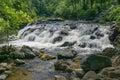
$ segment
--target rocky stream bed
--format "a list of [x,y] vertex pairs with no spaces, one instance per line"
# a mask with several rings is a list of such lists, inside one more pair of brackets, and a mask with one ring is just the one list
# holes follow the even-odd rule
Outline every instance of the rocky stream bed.
[[119,35],[117,35],[119,32],[119,28],[115,26],[109,27],[111,26],[103,26],[93,23],[82,23],[79,21],[67,21],[63,22],[45,23],[30,24],[21,30],[20,30],[18,35],[21,39],[14,40],[9,42],[10,46],[2,44],[1,43],[0,52],[0,80],[120,80],[120,48],[118,47],[113,47],[113,43],[115,45],[118,40]]

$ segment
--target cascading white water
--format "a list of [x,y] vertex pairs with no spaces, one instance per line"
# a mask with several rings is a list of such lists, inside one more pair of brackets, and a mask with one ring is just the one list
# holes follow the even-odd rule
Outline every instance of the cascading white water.
[[[108,47],[113,47],[110,43],[109,39],[108,39],[110,32],[110,27],[108,26],[103,26],[96,24],[80,23],[82,22],[76,21],[67,21],[63,22],[58,22],[46,23],[38,24],[28,25],[24,28],[19,31],[18,36],[22,38],[21,39],[14,41],[9,42],[14,45],[20,46],[24,45],[28,45],[28,46],[40,49],[43,48],[49,49],[62,48],[71,47],[78,51],[79,53],[90,54],[88,53],[93,53],[98,51],[102,51],[104,49]],[[74,29],[72,28],[70,27],[74,27]]]

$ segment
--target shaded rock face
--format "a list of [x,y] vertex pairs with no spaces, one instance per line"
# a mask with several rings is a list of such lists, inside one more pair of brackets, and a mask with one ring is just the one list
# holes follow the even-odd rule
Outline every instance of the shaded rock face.
[[74,50],[70,49],[66,49],[58,51],[57,55],[58,57],[58,59],[70,59],[74,58],[77,54],[78,53]]
[[27,46],[23,46],[20,51],[25,53],[25,58],[29,58],[27,59],[32,58],[36,57],[35,56],[34,51],[32,50],[33,49]]
[[14,46],[10,45],[11,46],[4,45],[6,46],[0,47],[0,59],[1,61],[6,60],[10,57],[11,58],[10,54],[11,52],[15,52],[17,50]]
[[116,22],[114,20],[111,24],[111,28],[113,32],[109,37],[110,41],[113,42],[114,45],[118,45],[116,44],[119,43],[120,35],[120,27],[118,27]]
[[103,56],[96,55],[92,54],[93,55],[90,55],[82,59],[81,64],[82,69],[86,72],[89,71],[96,71],[97,72],[106,67],[110,67],[112,64],[111,60],[110,59],[110,58]]

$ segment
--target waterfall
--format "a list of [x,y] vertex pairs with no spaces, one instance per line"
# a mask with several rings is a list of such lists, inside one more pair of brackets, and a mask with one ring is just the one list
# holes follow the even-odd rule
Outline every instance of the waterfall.
[[82,23],[78,21],[66,21],[62,22],[58,22],[46,23],[36,24],[28,25],[22,29],[18,32],[18,35],[21,39],[9,42],[13,45],[20,46],[25,45],[36,48],[40,49],[43,48],[49,49],[64,48],[69,48],[69,47],[73,48],[79,52],[79,53],[88,54],[101,51],[106,48],[109,47],[114,47],[110,44],[109,37],[108,39],[110,32],[110,26],[104,26],[93,23]]

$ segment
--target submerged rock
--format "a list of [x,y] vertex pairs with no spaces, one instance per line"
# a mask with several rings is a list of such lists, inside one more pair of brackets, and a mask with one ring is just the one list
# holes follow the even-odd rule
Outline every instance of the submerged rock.
[[73,59],[77,54],[78,53],[74,50],[70,49],[65,49],[58,51],[57,55],[58,57],[58,59]]
[[112,66],[112,62],[111,62],[110,58],[103,56],[97,55],[91,54],[93,55],[90,55],[82,59],[81,64],[82,69],[86,72],[89,71],[96,71],[97,72],[106,67],[108,67]]

